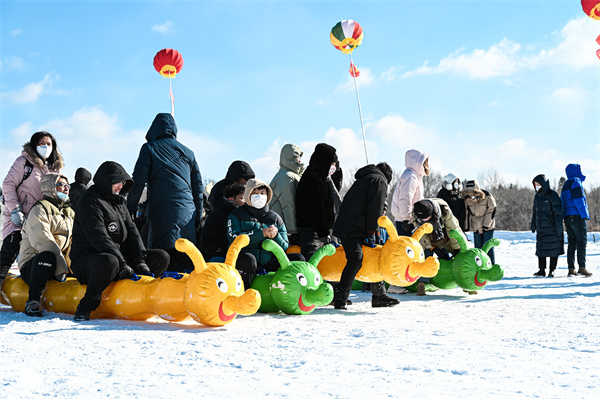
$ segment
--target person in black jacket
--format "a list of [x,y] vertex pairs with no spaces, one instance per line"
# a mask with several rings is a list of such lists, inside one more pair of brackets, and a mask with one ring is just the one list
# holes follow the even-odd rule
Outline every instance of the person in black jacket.
[[184,238],[196,244],[196,229],[203,215],[203,186],[202,177],[194,153],[177,140],[177,127],[173,116],[168,113],[158,113],[146,135],[147,142],[142,147],[133,172],[134,185],[127,199],[130,214],[135,215],[143,189],[148,185],[147,196],[146,216],[148,223],[148,247],[154,249],[164,249],[169,253],[171,261],[168,270],[179,271],[193,268],[192,262],[187,255],[176,250],[175,243],[179,238]]
[[209,203],[212,210],[216,210],[226,202],[224,195],[224,190],[226,186],[236,182],[245,185],[247,181],[255,177],[255,174],[251,167],[247,162],[239,160],[235,160],[229,167],[225,178],[216,183],[213,187],[208,198]]
[[[362,250],[362,245],[375,246],[375,236],[378,229],[377,219],[383,215],[388,189],[388,185],[391,181],[393,173],[391,167],[386,163],[380,163],[376,165],[370,164],[358,170],[355,175],[356,180],[345,195],[332,233],[341,240],[346,256],[347,262],[342,273],[339,285],[334,286],[334,305],[336,309],[345,309],[352,284],[358,271],[362,266],[363,255]],[[372,293],[372,307],[378,307],[393,306],[399,304],[398,300],[387,295],[383,281],[371,285]]]
[[134,273],[159,276],[165,271],[169,262],[169,256],[166,251],[154,249],[146,251],[126,205],[125,197],[135,183],[120,164],[107,160],[98,169],[93,178],[94,185],[86,190],[80,200],[74,221],[71,254],[71,269],[79,282],[87,285],[86,293],[78,305],[75,315],[75,321],[89,320],[90,314],[100,305],[102,292],[114,280],[131,278]]
[[459,226],[463,231],[467,231],[468,227],[466,223],[466,207],[464,198],[461,195],[462,185],[460,179],[454,174],[450,173],[444,177],[441,190],[437,193],[437,198],[443,199],[448,205],[453,214],[459,222]]
[[76,170],[75,179],[71,186],[69,193],[69,197],[71,204],[71,208],[76,212],[79,199],[80,199],[87,187],[87,186],[91,180],[92,176],[90,172],[85,168],[81,167]]
[[329,243],[331,231],[335,218],[333,197],[328,179],[335,171],[335,164],[338,160],[335,148],[325,143],[320,143],[315,148],[308,165],[299,182],[296,191],[296,218],[299,234],[301,252],[305,259],[309,259],[322,245]]
[[536,255],[538,258],[539,271],[533,275],[541,278],[546,276],[546,257],[550,258],[548,277],[553,278],[557,265],[558,257],[564,253],[564,242],[562,202],[559,195],[555,191],[550,188],[549,180],[542,174],[535,176],[532,182],[536,193],[534,198],[533,211],[531,223],[531,231],[536,233]]
[[229,185],[225,188],[224,195],[227,200],[220,208],[210,214],[206,220],[200,240],[198,248],[208,262],[224,262],[229,244],[227,232],[227,222],[229,214],[238,207],[245,204],[244,191],[244,186],[238,182]]

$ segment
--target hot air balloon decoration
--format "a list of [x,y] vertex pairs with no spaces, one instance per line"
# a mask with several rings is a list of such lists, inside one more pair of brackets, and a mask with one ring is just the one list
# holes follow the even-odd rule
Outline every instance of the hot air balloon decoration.
[[169,79],[169,95],[171,103],[171,113],[174,117],[174,99],[171,80],[180,72],[183,66],[183,59],[181,55],[177,50],[171,49],[162,49],[154,56],[154,66],[157,72],[158,72],[164,77]]
[[360,76],[360,72],[353,62],[352,53],[362,42],[364,36],[362,28],[359,23],[353,20],[342,20],[333,27],[330,33],[330,39],[333,46],[345,54],[349,54],[351,62],[349,72],[353,79],[357,98],[364,144],[366,161],[368,165],[368,156],[366,142],[366,138],[362,113],[356,78]]

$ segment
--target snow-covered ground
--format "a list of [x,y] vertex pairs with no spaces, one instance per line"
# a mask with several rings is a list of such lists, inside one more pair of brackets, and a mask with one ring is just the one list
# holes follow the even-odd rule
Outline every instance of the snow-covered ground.
[[354,303],[346,312],[323,306],[307,316],[290,316],[282,314],[259,314],[238,318],[223,328],[210,328],[195,323],[137,322],[113,319],[74,323],[70,314],[47,314],[43,319],[33,319],[2,305],[0,315],[0,397],[5,398],[66,397],[92,398],[111,397],[171,398],[190,397],[237,398],[241,397],[344,398],[414,397],[439,398],[596,398],[600,397],[600,234],[589,233],[587,262],[593,277],[567,277],[566,257],[560,257],[557,278],[535,278],[531,275],[537,270],[534,235],[527,232],[496,232],[502,243],[496,250],[496,261],[505,268],[505,278],[470,296],[457,289],[432,293],[422,298],[413,294],[399,295],[401,304],[392,308],[377,309],[370,306],[370,294],[354,291],[351,296]]

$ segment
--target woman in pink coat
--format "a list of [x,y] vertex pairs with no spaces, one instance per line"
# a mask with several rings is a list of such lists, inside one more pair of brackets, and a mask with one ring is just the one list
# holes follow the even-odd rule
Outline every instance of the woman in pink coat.
[[60,172],[63,166],[63,159],[58,150],[55,138],[49,132],[41,131],[34,133],[29,142],[25,143],[21,155],[16,159],[3,182],[2,187],[5,203],[3,215],[2,244],[0,251],[0,287],[6,276],[19,251],[19,247],[21,239],[21,228],[25,218],[34,204],[43,197],[40,182],[42,176],[50,172]]

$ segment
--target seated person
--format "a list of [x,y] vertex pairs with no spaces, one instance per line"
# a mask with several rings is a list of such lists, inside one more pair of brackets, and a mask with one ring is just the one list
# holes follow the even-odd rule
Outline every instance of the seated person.
[[[227,220],[227,232],[230,245],[238,235],[245,234],[249,235],[250,243],[242,249],[236,263],[236,268],[239,272],[246,288],[250,287],[254,278],[263,268],[265,272],[275,271],[280,267],[279,262],[271,253],[262,248],[262,242],[267,238],[272,240],[285,250],[289,247],[287,231],[282,219],[277,213],[269,210],[268,205],[272,197],[272,191],[268,184],[262,180],[254,178],[247,181],[244,194],[245,204],[233,210]],[[289,260],[305,260],[301,254],[288,254]]]
[[70,260],[68,254],[71,247],[73,224],[75,213],[70,206],[69,195],[70,186],[66,177],[56,173],[49,173],[41,177],[41,191],[43,198],[32,207],[23,225],[18,265],[23,279],[29,286],[29,296],[25,306],[25,314],[34,317],[42,317],[42,309],[40,299],[47,282],[53,278],[59,281],[64,281],[69,272]]
[[205,259],[209,262],[224,262],[226,257],[227,249],[229,244],[227,232],[227,222],[229,214],[238,207],[245,204],[244,193],[244,186],[236,182],[225,187],[224,194],[226,201],[220,208],[210,213],[204,225],[198,247]]
[[449,231],[455,229],[465,236],[460,227],[458,219],[454,216],[448,205],[444,200],[437,198],[431,198],[418,201],[414,205],[411,220],[416,228],[425,223],[430,223],[433,227],[433,232],[425,235],[421,238],[420,243],[425,250],[426,256],[430,256],[430,249],[441,259],[449,259],[459,253],[460,247],[458,241],[453,238],[449,237]]
[[134,183],[130,176],[120,164],[110,161],[101,164],[93,178],[94,185],[87,189],[80,199],[74,222],[71,255],[71,269],[79,282],[87,285],[86,293],[79,303],[74,317],[74,321],[88,321],[91,313],[100,305],[102,292],[115,280],[131,278],[134,273],[148,275],[152,273],[158,277],[166,270],[170,260],[168,253],[160,249],[145,249],[138,231],[127,208],[125,197],[132,188]]

